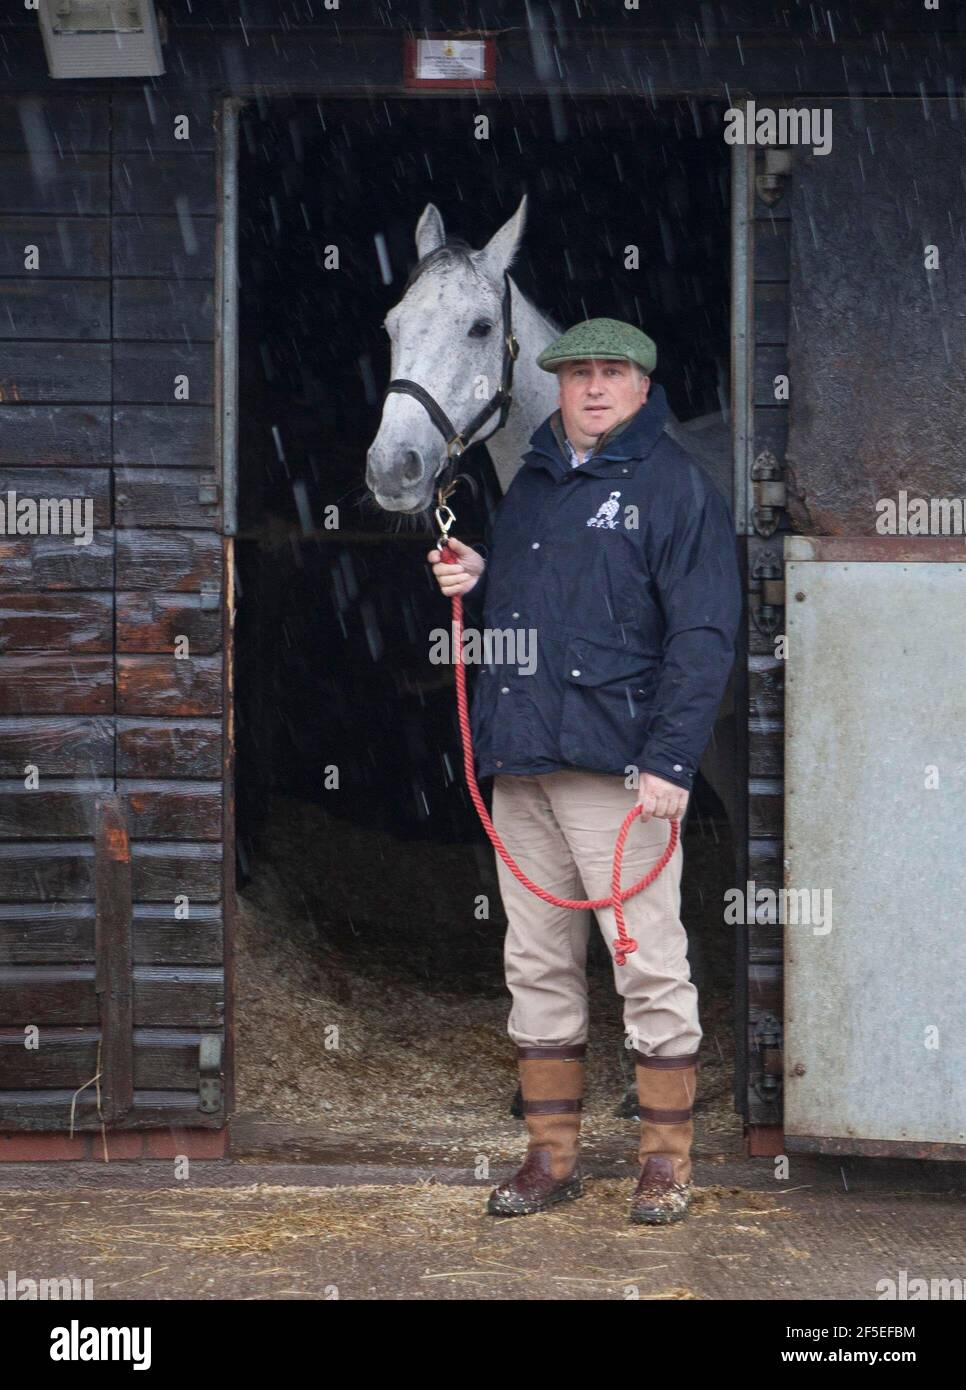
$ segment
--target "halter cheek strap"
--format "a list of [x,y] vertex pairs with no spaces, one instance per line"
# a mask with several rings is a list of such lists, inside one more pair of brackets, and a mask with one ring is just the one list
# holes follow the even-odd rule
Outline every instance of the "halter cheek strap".
[[[451,461],[459,457],[471,442],[484,442],[505,425],[512,399],[512,387],[514,364],[519,352],[519,345],[512,332],[511,291],[508,272],[504,271],[504,295],[502,303],[503,359],[500,386],[462,431],[458,432],[442,407],[421,385],[408,379],[396,378],[390,381],[385,389],[383,403],[389,394],[396,392],[409,395],[421,403],[446,441],[447,460]],[[498,406],[499,410],[498,421],[490,432],[477,441],[473,441],[473,435]]]

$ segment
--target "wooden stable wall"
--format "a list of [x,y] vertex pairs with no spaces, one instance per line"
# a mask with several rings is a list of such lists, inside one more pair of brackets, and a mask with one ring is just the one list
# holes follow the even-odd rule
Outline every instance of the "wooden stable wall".
[[[225,998],[223,958],[223,570],[215,399],[216,134],[212,99],[203,93],[187,98],[135,85],[103,95],[68,88],[0,103],[0,496],[93,498],[97,534],[89,547],[62,536],[0,537],[0,1130],[69,1128],[73,1092],[100,1073],[101,1114],[91,1085],[77,1096],[75,1127],[221,1126]],[[188,377],[188,400],[175,400],[175,377]],[[206,1107],[198,1108],[203,1039]],[[38,269],[24,268],[29,246],[39,249]],[[188,139],[176,139],[177,116],[186,116]],[[186,659],[174,657],[177,638],[188,638]]]
[[[782,531],[789,528],[784,512],[770,516],[753,508],[745,552],[747,583],[747,827],[742,888],[751,879],[759,890],[782,888],[784,661],[775,655],[774,635],[784,630],[783,608],[762,606],[765,579],[782,580]],[[776,203],[765,203],[756,191],[753,201],[751,326],[753,342],[752,408],[753,422],[753,459],[765,461],[769,456],[783,467],[788,438],[789,404],[775,397],[775,377],[788,374],[791,175]],[[754,922],[747,926],[746,1073],[736,1104],[751,1126],[780,1129],[782,1118],[782,991],[783,943],[780,925]],[[752,163],[757,175],[764,174],[764,155],[758,152]]]

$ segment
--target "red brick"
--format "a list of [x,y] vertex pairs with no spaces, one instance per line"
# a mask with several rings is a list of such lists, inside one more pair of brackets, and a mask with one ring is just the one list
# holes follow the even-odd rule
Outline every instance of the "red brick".
[[783,1128],[779,1126],[752,1125],[746,1128],[745,1139],[745,1148],[748,1156],[765,1157],[773,1157],[785,1153]]
[[184,1155],[190,1158],[204,1159],[221,1158],[226,1155],[228,1130],[224,1128],[218,1131],[198,1129],[177,1129],[166,1131],[147,1131],[145,1156],[149,1158],[171,1159]]
[[31,1132],[0,1134],[0,1162],[19,1162],[81,1160],[87,1157],[85,1135],[77,1134],[72,1138],[66,1133],[52,1133]]
[[105,1144],[100,1133],[91,1133],[89,1137],[90,1141],[90,1159],[94,1161],[108,1161],[142,1158],[144,1151],[144,1132],[108,1131],[106,1136],[108,1160],[103,1159]]

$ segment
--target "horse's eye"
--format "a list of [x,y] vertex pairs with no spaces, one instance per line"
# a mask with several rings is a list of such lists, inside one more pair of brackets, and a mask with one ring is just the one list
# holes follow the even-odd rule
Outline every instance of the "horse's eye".
[[492,324],[484,320],[476,320],[469,331],[468,336],[475,337],[485,337],[491,332]]

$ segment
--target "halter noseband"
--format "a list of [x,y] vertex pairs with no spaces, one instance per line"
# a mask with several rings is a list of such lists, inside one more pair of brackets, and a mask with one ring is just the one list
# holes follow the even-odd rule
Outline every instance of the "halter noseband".
[[383,403],[390,393],[397,392],[412,396],[422,404],[446,441],[447,463],[458,458],[472,441],[472,437],[495,408],[499,405],[499,418],[493,429],[478,442],[484,442],[505,425],[512,398],[512,387],[514,364],[519,352],[519,345],[512,332],[510,283],[508,273],[504,271],[505,286],[502,309],[504,351],[500,386],[473,418],[462,432],[458,432],[438,402],[419,383],[403,378],[397,378],[390,381],[385,389]]

